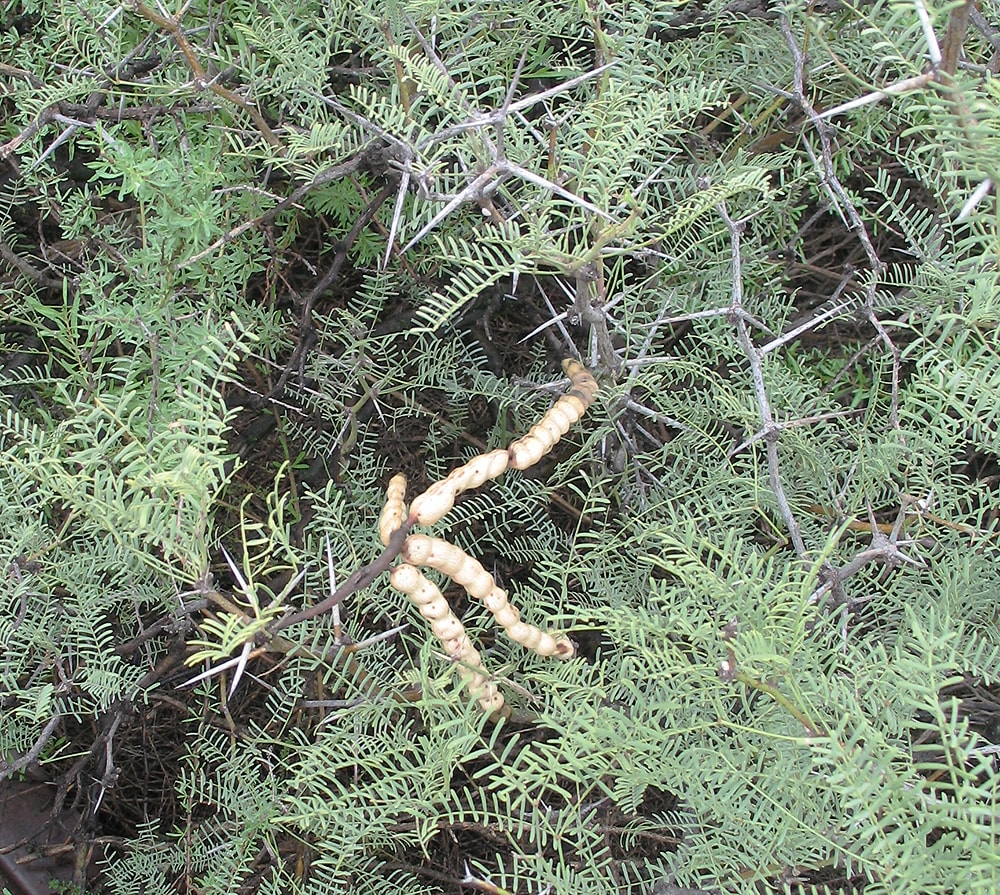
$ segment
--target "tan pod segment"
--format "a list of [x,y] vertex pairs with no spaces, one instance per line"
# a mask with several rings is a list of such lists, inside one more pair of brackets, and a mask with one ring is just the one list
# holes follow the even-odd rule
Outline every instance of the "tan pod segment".
[[461,622],[452,612],[449,605],[438,587],[412,565],[401,564],[393,568],[390,577],[393,587],[405,594],[431,624],[431,628],[445,652],[457,665],[460,678],[468,691],[484,711],[498,715],[508,714],[503,696],[483,665],[481,656],[472,644]]
[[565,660],[574,656],[574,645],[565,634],[547,632],[522,621],[518,612],[510,603],[506,592],[495,584],[494,579],[479,562],[454,545],[442,540],[423,535],[411,535],[404,544],[403,557],[409,562],[437,569],[463,587],[471,596],[483,602],[510,639],[544,657],[555,656]]
[[598,389],[598,385],[592,374],[576,360],[566,359],[562,364],[564,372],[571,378],[571,387],[529,431],[524,437],[512,443],[508,450],[511,468],[523,470],[532,466],[550,451],[560,439],[584,414],[593,401]]
[[386,490],[386,501],[381,513],[378,527],[380,540],[384,546],[388,546],[392,534],[402,526],[407,516],[407,512],[405,503],[406,479],[403,474],[396,474],[391,478]]
[[478,487],[488,481],[496,478],[508,469],[509,459],[508,451],[503,450],[495,450],[486,454],[477,456],[463,466],[454,470],[444,479],[433,484],[423,493],[414,499],[411,505],[411,510],[418,523],[422,525],[429,525],[438,521],[454,507],[456,497],[463,492]]

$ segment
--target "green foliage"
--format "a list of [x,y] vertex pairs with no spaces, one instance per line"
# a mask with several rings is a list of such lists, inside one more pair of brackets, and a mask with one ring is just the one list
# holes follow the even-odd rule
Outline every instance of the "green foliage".
[[[0,361],[0,774],[39,764],[102,820],[116,790],[143,807],[119,825],[104,868],[109,893],[445,892],[464,884],[504,892],[645,893],[663,881],[721,891],[994,893],[1000,886],[996,833],[998,724],[974,694],[999,691],[997,464],[1000,453],[1000,298],[996,196],[1000,105],[994,71],[996,2],[963,33],[954,4],[787,5],[779,17],[713,4],[564,2],[206,3],[155,5],[21,1],[0,12],[0,241]],[[583,657],[553,664],[495,639],[484,607],[458,610],[522,723],[495,724],[465,702],[455,674],[416,609],[378,579],[330,613],[271,634],[285,607],[314,600],[338,584],[377,557],[376,524],[387,477],[399,468],[421,484],[523,433],[549,405],[555,380],[546,335],[593,365],[602,389],[584,422],[542,466],[466,496],[439,528],[496,572],[527,621],[570,629]],[[146,800],[145,779],[111,772],[152,747],[146,736],[174,738],[164,788],[163,805]],[[277,421],[264,463],[246,432],[268,413]],[[924,75],[956,34],[962,37],[961,66]],[[238,657],[248,666],[235,690],[223,666]],[[169,705],[182,723],[156,726]],[[331,288],[310,292],[333,265]]]

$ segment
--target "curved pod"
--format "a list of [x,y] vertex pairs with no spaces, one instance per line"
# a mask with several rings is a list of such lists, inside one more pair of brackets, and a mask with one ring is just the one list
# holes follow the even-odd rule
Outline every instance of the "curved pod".
[[496,585],[490,573],[476,560],[457,547],[443,540],[424,535],[411,535],[404,544],[403,557],[408,562],[431,567],[448,576],[467,591],[471,597],[481,600],[510,639],[543,656],[554,656],[565,659],[571,658],[575,652],[572,642],[564,634],[546,632],[521,620],[519,612],[510,604],[506,591]]
[[536,463],[551,450],[560,439],[584,414],[593,401],[599,388],[595,378],[582,364],[572,359],[565,359],[562,364],[565,373],[570,377],[571,387],[528,432],[523,438],[515,441],[509,446],[510,467],[521,470],[528,468]]
[[378,529],[381,542],[384,546],[388,546],[392,534],[402,526],[407,516],[407,511],[405,503],[406,479],[403,474],[396,474],[391,478],[386,491],[386,500],[380,516]]
[[496,450],[477,456],[461,467],[454,470],[444,479],[433,484],[424,492],[413,500],[411,510],[418,523],[424,525],[429,525],[438,521],[452,509],[458,495],[465,491],[478,487],[487,481],[497,478],[509,467],[509,456],[507,450]]
[[452,612],[440,589],[415,567],[408,564],[401,564],[391,569],[390,580],[393,587],[406,595],[424,617],[431,621],[432,631],[442,645],[449,658],[457,664],[459,676],[468,691],[485,712],[502,715],[508,713],[503,696],[483,665],[481,656],[472,644],[461,622]]

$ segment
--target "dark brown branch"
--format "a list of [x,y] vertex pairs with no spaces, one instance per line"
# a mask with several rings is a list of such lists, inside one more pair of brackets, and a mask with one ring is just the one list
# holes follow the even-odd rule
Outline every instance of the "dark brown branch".
[[323,171],[312,180],[298,188],[290,195],[265,212],[233,228],[205,249],[180,263],[178,267],[187,267],[204,259],[225,245],[233,241],[248,230],[271,221],[282,212],[295,206],[306,194],[322,185],[354,174],[368,163],[367,147],[346,161]]
[[14,251],[12,247],[0,239],[0,257],[17,270],[26,278],[40,287],[62,291],[65,281],[61,278],[53,277],[44,271],[36,268]]
[[293,625],[310,620],[328,611],[352,594],[370,585],[383,573],[387,571],[396,557],[401,551],[405,540],[416,521],[408,518],[401,527],[394,532],[382,553],[371,563],[354,572],[333,594],[315,605],[277,620],[268,629],[272,636]]
[[303,308],[300,323],[300,338],[276,384],[268,395],[268,399],[276,397],[283,389],[294,369],[301,371],[306,351],[312,343],[312,313],[316,302],[326,291],[339,275],[349,252],[363,230],[371,221],[377,211],[386,200],[395,193],[396,189],[393,184],[386,184],[377,196],[368,204],[343,241],[339,243],[332,263],[327,271],[303,300]]

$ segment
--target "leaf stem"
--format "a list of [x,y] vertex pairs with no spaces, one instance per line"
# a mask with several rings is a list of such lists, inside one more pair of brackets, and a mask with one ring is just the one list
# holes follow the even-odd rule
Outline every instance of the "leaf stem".
[[809,736],[825,736],[827,733],[823,725],[815,722],[793,702],[778,689],[772,685],[760,680],[745,672],[737,672],[734,679],[769,696],[803,725]]

